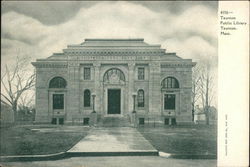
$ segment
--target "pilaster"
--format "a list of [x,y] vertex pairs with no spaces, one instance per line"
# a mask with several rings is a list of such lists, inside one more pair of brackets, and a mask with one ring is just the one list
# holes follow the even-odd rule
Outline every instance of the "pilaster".
[[128,88],[129,88],[128,91],[128,112],[131,113],[133,109],[133,99],[132,95],[134,91],[134,84],[135,74],[134,76],[135,72],[135,63],[128,63]]
[[67,84],[68,90],[67,99],[67,103],[68,107],[66,113],[67,111],[67,120],[70,121],[72,120],[72,116],[77,114],[80,113],[80,79],[79,81],[80,75],[79,77],[80,72],[79,63],[75,62],[69,62],[68,69],[68,77],[69,79]]
[[159,62],[149,63],[149,114],[160,114],[161,112],[161,97],[160,76],[161,73],[160,68],[160,64]]
[[98,112],[102,111],[101,110],[101,108],[100,108],[102,104],[101,104],[102,102],[101,101],[102,97],[101,99],[102,94],[101,91],[102,93],[101,88],[101,83],[102,77],[100,75],[100,70],[101,64],[99,63],[95,63],[93,64],[94,68],[94,72],[95,88],[95,92],[96,96],[95,101],[95,110]]

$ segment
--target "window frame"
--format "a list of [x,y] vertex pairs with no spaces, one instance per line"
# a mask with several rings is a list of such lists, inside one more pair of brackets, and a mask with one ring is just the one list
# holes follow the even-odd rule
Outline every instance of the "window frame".
[[[92,107],[91,106],[91,91],[89,89],[85,89],[83,93],[83,107],[86,108]],[[90,94],[87,94],[88,93]],[[89,101],[86,101],[87,100]]]
[[[137,79],[140,80],[145,80],[145,67],[138,67],[137,75]],[[143,73],[140,73],[140,71],[141,69],[142,71],[141,72]],[[143,75],[140,75],[141,74]]]
[[[164,94],[164,98],[163,96],[164,100],[164,104],[163,102],[164,107],[163,105],[164,110],[176,110],[176,94],[171,93],[168,93]],[[166,96],[173,96],[174,100],[175,101],[171,101],[175,103],[173,104],[169,104],[171,105],[166,104],[168,103],[168,99],[166,102]]]
[[67,81],[62,77],[58,76],[54,77],[49,81],[49,89],[65,89],[67,85]]
[[[64,98],[64,94],[60,93],[54,93],[52,96],[53,101],[52,102],[52,109],[55,110],[64,110],[65,106],[64,102],[65,104]],[[56,104],[55,99],[56,96],[63,96],[59,98],[63,98],[59,100],[62,100],[62,105],[61,103],[59,107],[55,105],[57,105],[59,104]],[[57,101],[59,99],[58,97]]]
[[[140,108],[144,108],[145,106],[145,91],[143,89],[139,89],[137,92],[137,107]],[[140,98],[139,95],[141,94],[139,94],[141,91],[142,95],[141,99],[138,98]],[[140,102],[141,101],[143,102]]]
[[162,80],[162,85],[161,83],[162,88],[169,89],[179,89],[180,87],[179,81],[174,77],[170,76],[171,77],[167,77]]
[[[91,80],[91,67],[83,67],[83,80]],[[89,75],[87,75],[87,71],[85,70],[89,70],[88,73],[89,71]]]

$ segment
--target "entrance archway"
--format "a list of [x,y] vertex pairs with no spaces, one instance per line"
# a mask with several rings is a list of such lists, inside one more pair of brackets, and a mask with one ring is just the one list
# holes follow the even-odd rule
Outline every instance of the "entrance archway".
[[104,74],[103,79],[104,95],[105,113],[107,115],[119,115],[123,114],[124,108],[124,92],[126,83],[125,76],[122,70],[121,70],[117,68],[109,68]]

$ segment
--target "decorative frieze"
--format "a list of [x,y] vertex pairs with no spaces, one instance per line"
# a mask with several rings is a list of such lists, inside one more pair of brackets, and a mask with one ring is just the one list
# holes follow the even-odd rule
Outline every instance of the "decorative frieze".
[[162,68],[177,67],[191,67],[195,66],[195,63],[191,62],[176,62],[172,63],[174,62],[171,62],[167,63],[162,63],[161,66]]
[[148,60],[160,60],[160,56],[136,56],[132,55],[128,56],[120,56],[116,55],[112,56],[85,56],[69,55],[68,58],[70,60],[101,60],[99,61],[106,60],[119,60],[117,61],[122,60],[122,61],[126,60],[124,61],[128,60],[127,61],[131,60],[135,61]]
[[67,68],[68,66],[66,62],[65,63],[51,62],[32,62],[32,66],[33,65],[37,68]]

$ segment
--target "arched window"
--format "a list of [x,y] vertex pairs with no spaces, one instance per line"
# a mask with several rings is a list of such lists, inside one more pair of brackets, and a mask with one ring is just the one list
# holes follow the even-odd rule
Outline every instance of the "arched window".
[[49,86],[49,88],[65,88],[67,84],[65,79],[61,77],[55,77],[50,81]]
[[177,79],[173,77],[169,77],[165,78],[162,82],[162,88],[179,88],[179,84]]
[[84,92],[84,107],[90,107],[91,97],[91,95],[90,90],[86,89]]
[[144,107],[144,100],[145,102],[144,97],[144,92],[141,88],[139,91],[138,89],[137,98],[138,107]]
[[116,68],[112,68],[105,72],[103,80],[105,81],[103,82],[118,82],[122,81],[125,82],[125,78],[124,74],[120,69]]

